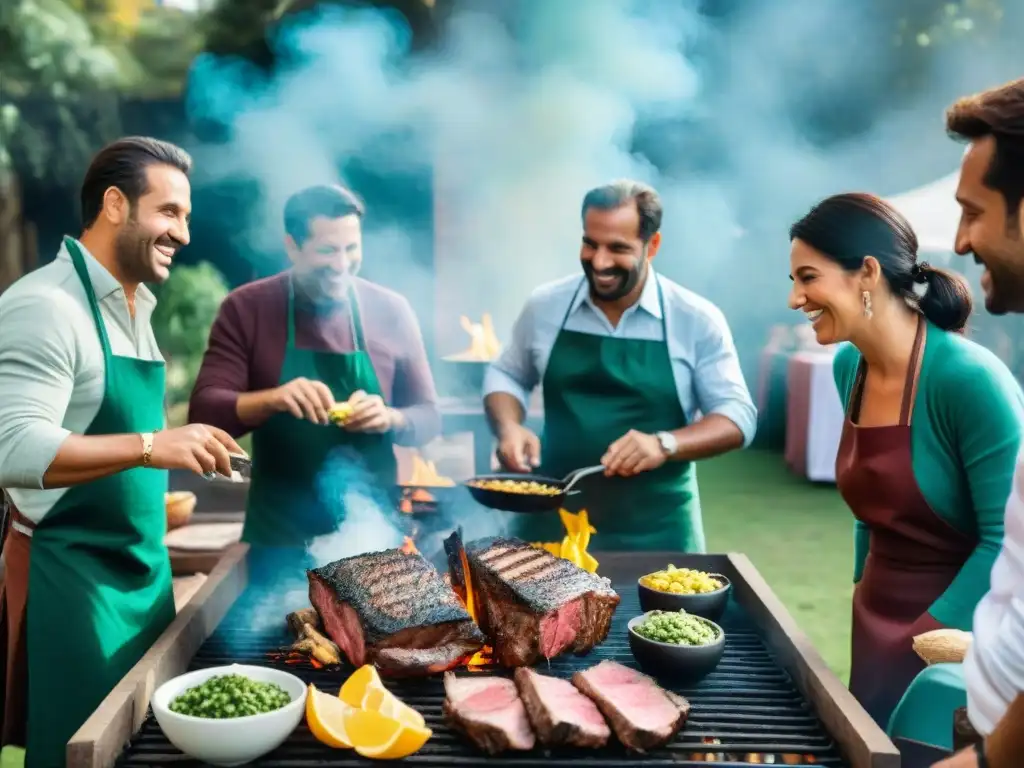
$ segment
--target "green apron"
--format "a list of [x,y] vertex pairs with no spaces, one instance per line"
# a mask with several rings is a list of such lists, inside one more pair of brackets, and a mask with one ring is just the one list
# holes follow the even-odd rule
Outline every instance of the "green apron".
[[[632,429],[648,433],[678,429],[688,423],[678,396],[668,348],[663,299],[659,282],[657,286],[664,341],[635,340],[571,331],[564,328],[575,303],[575,295],[562,321],[543,379],[544,428],[541,440],[542,475],[560,478],[575,469],[598,464],[610,444]],[[626,551],[659,550],[705,552],[705,546],[695,468],[691,462],[668,461],[658,469],[627,478],[596,475],[585,478],[575,487],[582,493],[566,497],[565,509],[574,512],[585,508],[596,531],[589,548],[595,551]],[[516,535],[528,541],[560,542],[566,533],[557,514],[517,515],[513,524]]]
[[[149,468],[134,468],[69,489],[32,532],[27,613],[28,680],[29,684],[26,764],[29,768],[65,765],[66,743],[119,681],[136,664],[175,617],[170,560],[163,540],[166,530],[165,497],[168,487],[168,472]],[[154,432],[164,427],[165,370],[163,362],[114,356],[82,252],[72,238],[64,240],[88,298],[103,350],[105,369],[105,391],[99,411],[84,435]]]
[[[335,425],[319,425],[283,412],[272,416],[253,432],[253,463],[242,540],[256,547],[303,548],[315,537],[336,532],[344,517],[344,490],[355,485],[368,496],[383,490],[392,495],[397,483],[397,467],[392,434],[351,433]],[[279,383],[283,385],[299,377],[320,381],[329,387],[336,401],[345,401],[358,389],[374,396],[383,394],[365,343],[357,298],[351,288],[348,296],[355,352],[333,353],[298,348],[295,343],[294,286],[289,282],[287,345]]]

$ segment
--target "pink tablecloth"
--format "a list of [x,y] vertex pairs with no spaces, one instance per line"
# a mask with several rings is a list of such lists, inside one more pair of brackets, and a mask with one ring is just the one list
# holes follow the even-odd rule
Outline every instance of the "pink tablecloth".
[[833,352],[824,351],[798,352],[789,361],[787,383],[787,420],[785,460],[792,471],[813,481],[835,482],[835,461],[842,429],[844,414],[832,372]]

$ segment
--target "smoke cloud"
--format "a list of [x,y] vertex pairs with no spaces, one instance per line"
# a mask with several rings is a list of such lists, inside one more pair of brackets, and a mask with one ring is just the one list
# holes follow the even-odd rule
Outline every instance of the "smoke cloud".
[[[625,175],[655,184],[665,200],[664,245],[655,265],[665,274],[718,303],[728,316],[741,351],[764,344],[769,323],[792,319],[785,308],[788,285],[786,227],[820,196],[847,189],[866,189],[890,196],[955,170],[960,150],[942,133],[941,108],[957,95],[1014,75],[1012,48],[991,47],[968,62],[948,58],[919,97],[867,125],[864,105],[887,87],[893,55],[891,21],[881,20],[873,4],[839,0],[756,3],[708,18],[695,4],[673,0],[587,0],[585,13],[579,0],[523,0],[517,3],[467,2],[449,19],[439,53],[412,57],[409,32],[397,14],[327,7],[285,19],[271,41],[280,63],[272,77],[239,60],[206,56],[197,59],[187,92],[190,117],[227,126],[227,143],[194,147],[200,180],[253,179],[260,189],[235,240],[244,253],[274,253],[282,240],[281,209],[288,195],[307,184],[342,181],[352,161],[383,179],[430,178],[441,203],[436,221],[402,219],[379,226],[370,210],[364,250],[370,271],[411,298],[436,278],[457,287],[458,305],[438,309],[459,340],[458,315],[491,312],[502,338],[535,285],[578,270],[579,204],[588,187]],[[847,140],[827,143],[807,131],[827,107],[832,124],[845,126]],[[444,267],[435,274],[430,268],[432,243],[443,253]],[[442,340],[438,355],[459,351]]]

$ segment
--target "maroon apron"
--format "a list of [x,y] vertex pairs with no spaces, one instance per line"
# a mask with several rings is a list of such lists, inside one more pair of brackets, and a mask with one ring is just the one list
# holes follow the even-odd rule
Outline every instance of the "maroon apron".
[[32,537],[12,527],[13,521],[30,528],[33,524],[19,513],[0,490],[0,505],[7,503],[2,522],[2,550],[5,562],[3,574],[0,578],[0,666],[0,721],[0,745],[25,745],[27,737],[28,692],[27,621],[27,598]]
[[870,529],[870,542],[862,578],[854,589],[850,690],[879,726],[886,730],[891,714],[915,677],[926,666],[911,648],[914,635],[942,627],[927,611],[951,584],[977,545],[977,540],[957,530],[934,513],[918,487],[913,474],[910,419],[927,324],[920,319],[904,389],[898,426],[857,427],[866,365],[862,358],[852,389],[836,462],[837,488],[857,519]]

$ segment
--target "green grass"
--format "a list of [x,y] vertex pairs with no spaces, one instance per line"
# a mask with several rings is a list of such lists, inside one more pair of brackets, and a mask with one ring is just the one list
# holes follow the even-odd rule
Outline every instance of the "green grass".
[[834,486],[810,484],[789,472],[780,454],[763,451],[745,450],[700,463],[698,475],[708,552],[740,552],[747,555],[836,674],[846,683],[849,670],[849,641],[852,589],[853,517]]

